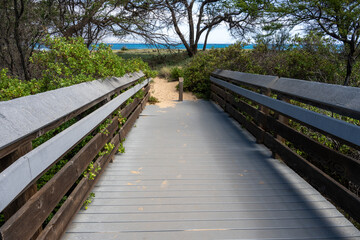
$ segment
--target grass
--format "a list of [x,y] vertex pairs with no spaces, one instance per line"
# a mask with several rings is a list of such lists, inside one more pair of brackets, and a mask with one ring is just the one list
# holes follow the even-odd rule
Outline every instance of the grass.
[[150,96],[148,100],[149,103],[152,104],[158,103],[159,101],[156,97],[152,96]]

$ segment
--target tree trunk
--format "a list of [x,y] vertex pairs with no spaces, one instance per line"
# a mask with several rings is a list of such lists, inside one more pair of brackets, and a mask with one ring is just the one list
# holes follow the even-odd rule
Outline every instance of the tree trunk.
[[348,86],[350,83],[350,78],[351,76],[354,63],[355,62],[354,55],[355,50],[351,47],[350,46],[350,51],[347,57],[347,70],[345,80],[343,84],[344,86]]
[[213,27],[209,27],[206,34],[204,43],[203,47],[203,51],[207,50],[206,49],[208,37],[210,32],[212,28]]
[[194,57],[192,56],[196,55],[197,51],[197,44],[194,44],[190,45],[190,47],[186,49],[189,57]]
[[22,18],[24,11],[25,6],[23,1],[20,1],[20,10],[18,10],[18,2],[15,0],[14,1],[15,20],[14,29],[14,36],[16,44],[20,59],[23,72],[25,80],[29,81],[31,79],[30,78],[26,61],[26,57],[23,51],[23,50],[22,46],[20,37],[21,38],[19,30],[20,24],[20,19]]

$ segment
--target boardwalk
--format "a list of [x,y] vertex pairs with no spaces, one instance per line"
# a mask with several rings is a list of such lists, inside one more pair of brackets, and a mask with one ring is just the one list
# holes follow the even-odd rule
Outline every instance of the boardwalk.
[[258,145],[223,112],[210,102],[204,101],[178,103],[174,108],[161,109],[155,106],[147,106],[131,131],[125,143],[126,153],[117,156],[105,171],[93,192],[97,195],[87,210],[79,212],[69,227],[63,239],[165,239],[169,240],[188,239],[360,239],[360,232],[347,220],[333,206],[308,184],[282,163],[270,157],[270,152]]

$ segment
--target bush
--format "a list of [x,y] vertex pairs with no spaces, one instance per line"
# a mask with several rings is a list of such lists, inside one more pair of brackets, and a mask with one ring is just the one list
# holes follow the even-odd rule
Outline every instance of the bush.
[[125,60],[113,53],[109,45],[101,44],[96,47],[95,45],[91,51],[85,46],[83,38],[52,38],[48,37],[44,40],[44,44],[49,50],[45,51],[41,51],[34,53],[30,60],[33,64],[37,66],[37,78],[28,82],[22,81],[16,78],[10,78],[7,74],[7,70],[3,68],[0,72],[0,88],[0,101],[8,100],[19,97],[55,89],[101,78],[105,78],[111,76],[120,77],[127,73],[134,72],[142,70],[147,77],[154,77],[155,73],[149,67],[146,63],[139,59],[135,59]]
[[218,68],[241,71],[244,71],[249,68],[247,65],[252,65],[247,53],[243,48],[243,44],[238,43],[223,49],[212,49],[208,51],[199,53],[188,64],[184,70],[184,90],[193,92],[199,97],[205,98],[209,97],[210,91],[209,92],[210,83],[209,78],[211,72]]
[[178,81],[179,77],[183,77],[184,74],[182,68],[178,67],[173,67],[172,69],[171,67],[170,76],[170,80],[173,81]]
[[[303,38],[296,37],[291,40],[291,44],[287,45],[279,50],[270,48],[265,44],[260,42],[253,50],[243,50],[243,44],[237,43],[226,48],[222,49],[213,49],[196,55],[188,64],[184,70],[184,89],[193,92],[200,97],[208,98],[210,93],[209,89],[210,83],[209,79],[210,73],[216,69],[224,69],[243,72],[292,78],[336,84],[342,84],[345,74],[346,66],[339,47],[333,44],[328,40],[316,34],[310,34]],[[354,66],[352,81],[353,86],[359,85],[360,81],[360,64],[359,62]]]

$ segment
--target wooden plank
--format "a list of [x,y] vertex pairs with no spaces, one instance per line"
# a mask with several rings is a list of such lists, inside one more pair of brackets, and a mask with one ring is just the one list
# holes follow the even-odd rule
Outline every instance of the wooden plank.
[[217,78],[235,83],[240,84],[254,88],[260,88],[265,90],[269,88],[279,79],[277,76],[263,75],[246,73],[233,71],[218,69],[211,73],[211,76],[213,76]]
[[242,88],[226,82],[216,79],[212,79],[213,82],[226,88],[235,93],[247,98],[260,104],[270,108],[286,116],[297,120],[298,121],[311,126],[330,135],[341,139],[347,143],[353,146],[360,146],[360,138],[358,137],[360,134],[360,127],[343,121],[320,114],[306,109],[259,94]]
[[237,102],[235,99],[235,97],[230,94],[229,95],[227,98],[227,100],[233,107],[237,108],[241,111],[245,112],[253,118],[254,122],[258,124],[259,125],[265,121],[266,119],[264,113],[263,113],[254,107],[247,103],[239,99]]
[[318,82],[301,80],[288,78],[280,78],[271,88],[272,91],[281,95],[315,106],[343,115],[355,118],[356,119],[360,119],[360,90],[359,88]]
[[211,99],[213,99],[218,105],[224,109],[226,105],[226,101],[217,95],[216,93],[212,92],[211,93]]
[[257,140],[258,141],[262,141],[263,137],[264,131],[254,123],[250,121],[247,120],[246,117],[233,107],[229,104],[227,104],[226,108],[228,113],[236,120],[253,135]]
[[93,202],[85,212],[81,212],[74,218],[63,239],[120,239],[139,239],[139,236],[148,239],[213,239],[215,234],[218,239],[334,239],[338,238],[345,239],[351,236],[355,239],[360,237],[359,231],[338,212],[333,215],[336,209],[314,189],[284,164],[270,157],[269,152],[262,147],[258,146],[243,133],[229,116],[208,101],[187,101],[161,112],[157,106],[146,107],[144,115],[137,120],[137,127],[132,129],[125,143],[126,153],[117,156],[111,168],[107,168],[94,190],[96,196]]
[[229,98],[229,102],[234,106],[238,107],[240,110],[245,112],[254,118],[255,122],[264,122],[267,129],[281,135],[283,137],[293,143],[295,146],[309,154],[322,163],[326,163],[324,166],[328,167],[332,171],[339,175],[344,177],[357,184],[360,185],[360,177],[358,173],[360,170],[360,162],[335,151],[321,144],[302,134],[290,127],[289,127],[270,116],[265,117],[265,115],[253,107],[242,101],[236,101],[232,99],[234,98]]
[[28,239],[32,237],[37,228],[39,228],[65,194],[73,185],[78,178],[103,147],[111,138],[118,126],[117,121],[117,117],[115,117],[112,124],[108,126],[109,135],[99,133],[93,138],[46,184],[14,215],[0,228],[0,233],[4,239]]
[[[141,101],[143,103],[142,99],[136,98],[135,98],[133,102],[130,104],[126,106],[121,110],[121,114],[124,118],[128,118],[129,116],[134,110]],[[150,83],[143,88],[143,89],[145,96],[146,96],[150,89]],[[147,101],[146,99],[145,104]]]
[[225,89],[223,89],[218,86],[214,84],[211,84],[211,91],[215,92],[215,93],[221,97],[222,99],[226,99],[226,92],[223,90]]
[[303,177],[320,192],[331,199],[335,204],[341,208],[353,218],[357,221],[360,221],[360,198],[340,184],[327,175],[315,166],[295,153],[289,148],[281,143],[268,133],[265,133],[264,140],[264,144],[271,149],[277,153],[281,157],[284,162],[298,173]]
[[48,169],[76,145],[114,111],[129,98],[135,94],[139,90],[148,84],[150,80],[145,80],[144,82],[137,85],[123,93],[99,109],[98,109],[57,135],[27,154],[20,158],[16,162],[0,173],[0,212],[19,195],[22,193],[27,186],[33,183],[40,177],[42,173]]
[[285,138],[294,144],[300,149],[311,155],[316,159],[321,162],[325,162],[324,166],[330,167],[331,171],[335,172],[340,175],[359,185],[360,185],[360,177],[358,173],[360,170],[360,163],[356,160],[346,156],[331,149],[323,145],[300,133],[292,128],[287,126],[279,121],[270,116],[266,116],[262,113],[250,105],[242,101],[236,101],[232,98],[228,97],[229,103],[243,111],[252,116],[257,124],[263,122],[265,128],[278,134]]
[[99,80],[79,84],[68,87],[58,89],[51,91],[19,98],[9,101],[0,102],[0,113],[2,117],[0,120],[0,131],[2,134],[0,141],[0,158],[12,152],[18,145],[31,140],[58,126],[107,98],[127,85],[131,85],[145,75],[141,72],[137,73],[127,74],[124,77],[107,79],[103,81]]
[[135,98],[133,102],[129,104],[122,109],[121,110],[121,116],[125,118],[128,118],[129,116],[137,106],[139,104],[140,100],[141,99]]
[[142,110],[142,106],[141,104],[136,107],[136,108],[129,117],[125,123],[122,127],[119,132],[120,140],[121,141],[123,141],[126,137],[129,131],[130,131],[136,120],[140,114]]
[[217,78],[248,86],[264,89],[264,90],[268,89],[275,93],[315,106],[332,111],[339,114],[355,118],[356,119],[360,119],[360,107],[359,103],[360,99],[360,89],[355,87],[350,87],[344,86],[311,81],[302,80],[287,78],[280,78],[273,76],[253,74],[217,69],[211,75]]
[[328,168],[333,172],[339,175],[344,177],[354,183],[360,186],[360,162],[347,156],[342,154],[327,147],[314,140],[290,127],[278,121],[271,117],[267,117],[267,127],[268,129],[277,133],[292,143],[298,148],[304,151],[318,161]]
[[147,103],[150,96],[150,92],[148,90],[144,98],[144,99],[141,104],[141,107],[143,111],[144,109],[145,108]]
[[54,239],[55,240],[60,238],[73,217],[79,210],[89,195],[92,189],[99,179],[101,175],[110,161],[118,150],[120,143],[119,139],[119,135],[115,135],[115,137],[110,142],[116,146],[109,155],[105,155],[99,158],[93,166],[100,166],[101,169],[94,179],[95,180],[90,180],[86,178],[83,178],[70,195],[65,202],[51,220],[45,228],[37,239],[40,240]]
[[[4,220],[7,221],[37,192],[37,184],[35,183],[29,187],[18,197],[8,206],[4,209],[2,213],[4,214]],[[27,142],[21,146],[15,151],[5,157],[0,164],[3,166],[0,166],[5,168],[9,165],[10,165],[20,157],[28,152],[32,151],[32,146],[31,142]],[[36,233],[39,233],[41,229],[41,226],[37,231],[35,230]],[[6,158],[6,162],[4,161]],[[1,173],[2,169],[0,169]]]

